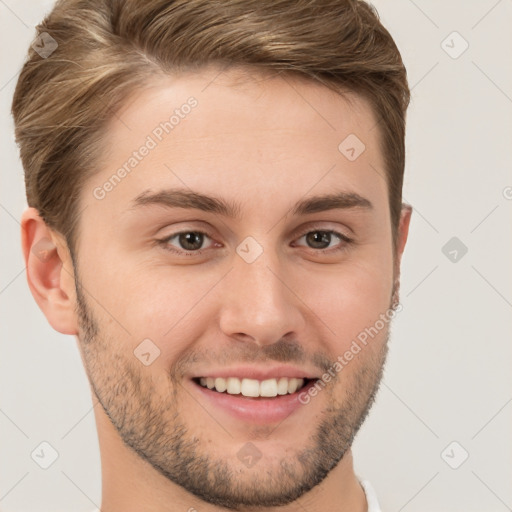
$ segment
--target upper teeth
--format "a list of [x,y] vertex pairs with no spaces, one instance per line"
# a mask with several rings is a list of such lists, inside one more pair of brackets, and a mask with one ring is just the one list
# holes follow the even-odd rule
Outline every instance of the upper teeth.
[[203,377],[199,379],[201,386],[221,392],[227,391],[230,394],[241,394],[248,397],[274,397],[278,395],[282,395],[294,393],[304,385],[304,378],[292,378],[282,377],[278,379],[269,379],[261,381],[246,378],[240,379],[235,377],[223,378]]

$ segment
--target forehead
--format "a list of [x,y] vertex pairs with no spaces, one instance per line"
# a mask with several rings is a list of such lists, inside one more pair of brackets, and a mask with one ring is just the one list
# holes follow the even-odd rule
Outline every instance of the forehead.
[[[192,96],[199,105],[186,123],[180,123],[180,132],[193,142],[193,134],[201,137],[211,130],[210,122],[215,122],[218,130],[229,131],[231,125],[233,133],[237,133],[240,127],[257,131],[266,131],[278,128],[293,130],[297,135],[301,130],[305,134],[314,130],[340,132],[349,128],[359,128],[361,133],[370,130],[375,135],[378,131],[373,129],[377,124],[370,105],[364,98],[353,91],[344,90],[341,95],[316,81],[288,73],[280,74],[236,68],[225,72],[211,65],[199,72],[189,72],[173,77],[160,77],[148,81],[145,87],[138,89],[127,99],[119,112],[113,117],[108,130],[120,137],[125,137],[135,129],[148,132],[155,127],[152,122],[169,120],[173,112],[181,110]],[[297,127],[297,121],[304,121]]]
[[[284,206],[309,193],[326,192],[333,188],[366,196],[373,196],[372,203],[377,205],[386,200],[386,184],[375,119],[370,106],[364,99],[352,93],[345,98],[320,84],[287,75],[275,76],[206,69],[201,72],[155,79],[133,94],[109,123],[106,134],[106,155],[99,171],[85,187],[83,200],[96,211],[115,216],[126,209],[144,191],[179,187],[211,195],[237,196],[246,208],[261,212],[266,206],[276,208],[278,197]],[[99,201],[93,194],[99,187],[106,191],[105,197]]]

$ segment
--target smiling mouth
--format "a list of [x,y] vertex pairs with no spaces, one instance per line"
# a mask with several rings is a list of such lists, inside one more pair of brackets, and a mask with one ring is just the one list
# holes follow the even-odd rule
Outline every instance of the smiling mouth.
[[245,378],[241,379],[234,377],[223,378],[221,377],[199,377],[191,380],[202,387],[216,392],[233,395],[238,395],[250,398],[270,398],[285,395],[290,395],[298,392],[315,379],[299,378],[289,378],[285,377],[262,380],[251,379]]

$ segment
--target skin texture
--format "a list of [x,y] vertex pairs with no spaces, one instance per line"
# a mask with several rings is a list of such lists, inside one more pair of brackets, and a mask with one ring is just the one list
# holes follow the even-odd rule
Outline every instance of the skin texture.
[[[393,253],[387,189],[375,118],[366,101],[353,94],[351,103],[319,84],[286,77],[244,77],[231,70],[206,69],[199,74],[154,79],[146,88],[133,95],[108,125],[108,150],[97,173],[82,190],[79,245],[74,262],[62,236],[48,229],[32,207],[22,217],[22,240],[30,289],[50,324],[59,332],[76,336],[93,395],[102,462],[103,512],[189,510],[281,510],[366,510],[366,501],[352,466],[351,442],[373,402],[383,372],[389,336],[389,323],[312,399],[281,422],[258,425],[240,420],[207,402],[191,379],[213,369],[234,368],[240,363],[262,367],[292,364],[319,376],[351,346],[352,341],[398,301],[400,261],[406,241],[412,209],[403,207],[395,261]],[[199,210],[153,206],[130,210],[131,201],[146,189],[156,192],[168,188],[191,190],[241,203],[237,219]],[[198,104],[101,200],[93,195],[164,120],[193,95]],[[292,215],[292,207],[298,200],[335,191],[354,192],[368,199],[374,207],[330,210],[304,215]],[[198,255],[177,236],[166,243],[183,254],[174,254],[157,242],[180,232],[206,233]],[[337,147],[352,132],[365,143],[365,150],[354,162],[347,159]],[[147,338],[161,351],[149,366],[143,365],[133,352]],[[235,249],[250,235],[264,251],[250,264]],[[249,468],[237,455],[249,441],[258,448],[261,458]],[[324,245],[316,244],[312,232],[334,230],[354,240],[347,243],[333,235]],[[48,258],[38,258],[33,248],[45,236],[57,246]]]

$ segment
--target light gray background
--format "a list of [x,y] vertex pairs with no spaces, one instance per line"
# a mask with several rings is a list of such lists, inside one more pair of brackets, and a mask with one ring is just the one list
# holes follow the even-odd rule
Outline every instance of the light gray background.
[[[406,172],[404,198],[415,207],[402,268],[402,310],[393,326],[390,356],[377,402],[354,444],[356,473],[372,482],[384,511],[512,511],[511,381],[512,267],[510,217],[512,206],[511,144],[512,126],[512,0],[453,1],[374,1],[383,22],[396,40],[407,68],[413,98],[408,115]],[[0,84],[2,181],[0,192],[1,257],[0,298],[1,313],[0,408],[0,511],[88,511],[100,505],[101,489],[99,452],[89,389],[74,338],[54,332],[37,306],[27,285],[21,251],[19,219],[26,205],[22,169],[13,137],[9,111],[16,80],[35,27],[52,2],[0,0],[0,48],[2,59]],[[60,454],[54,465],[44,471],[29,456],[42,441],[48,441]],[[454,236],[467,246],[469,252],[453,263],[441,249]],[[444,51],[457,52],[462,47],[455,30],[469,43],[469,48],[456,59]],[[450,467],[458,464],[466,451],[470,456],[457,470]]]

